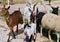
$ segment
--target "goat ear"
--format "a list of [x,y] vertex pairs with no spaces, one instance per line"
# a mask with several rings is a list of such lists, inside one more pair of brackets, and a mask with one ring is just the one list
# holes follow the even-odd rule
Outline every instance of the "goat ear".
[[36,10],[37,14],[39,11],[37,6]]
[[32,12],[30,8],[29,7],[29,11]]
[[51,8],[53,9],[52,5]]
[[33,8],[33,12],[35,10],[35,6],[39,3],[37,2],[38,3],[34,4]]
[[11,7],[9,6],[7,9],[9,9]]

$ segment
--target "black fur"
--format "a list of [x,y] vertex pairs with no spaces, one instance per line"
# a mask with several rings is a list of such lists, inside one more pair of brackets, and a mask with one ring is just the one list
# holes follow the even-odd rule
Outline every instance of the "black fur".
[[[44,16],[45,13],[43,12],[39,12],[38,8],[37,7],[36,16],[36,25],[37,23],[36,30],[37,34],[39,32],[40,34],[40,26],[38,25],[41,25],[41,21],[43,16]],[[53,9],[52,13],[58,15],[58,9],[59,7],[54,8],[54,7],[51,6],[52,10]]]
[[58,8],[60,7],[52,7],[51,5],[52,10],[53,9],[52,13],[58,15]]
[[31,27],[28,23],[24,25],[24,28],[25,30],[26,26],[30,27],[31,29]]
[[38,26],[42,24],[41,23],[42,17],[46,14],[42,12],[39,12],[38,8],[37,7],[36,16],[36,25],[37,23],[36,30],[37,34],[39,32],[40,34],[40,26]]
[[28,42],[32,42],[32,34],[30,38],[28,38],[30,37],[26,35],[26,37],[25,41]]

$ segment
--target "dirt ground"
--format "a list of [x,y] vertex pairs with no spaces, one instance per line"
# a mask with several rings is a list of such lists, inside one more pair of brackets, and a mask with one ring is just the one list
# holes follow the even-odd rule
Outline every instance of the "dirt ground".
[[[6,42],[8,38],[9,29],[5,22],[5,21],[0,20],[0,24],[1,22],[0,27],[0,42]],[[16,39],[12,39],[12,37],[11,36],[12,41],[11,39],[11,42],[24,42],[25,37],[24,33],[22,33],[18,35],[17,34]],[[37,32],[37,35],[36,42],[43,42],[47,41],[45,42],[49,41],[48,38],[44,37],[45,36],[41,37],[39,32],[38,34]],[[21,26],[19,23],[19,30]],[[13,28],[16,29],[16,26]],[[32,42],[33,42],[33,41],[32,40]]]
[[[8,26],[7,26],[5,21],[0,18],[0,42],[6,42],[8,38],[9,29]],[[14,5],[10,5],[11,7],[9,11],[11,13],[16,10],[18,10],[19,7],[23,15],[23,9],[24,11],[25,4],[16,4]],[[25,33],[22,33],[18,35],[17,34],[16,39],[12,39],[11,42],[24,42],[25,35],[23,34]],[[40,33],[37,33],[37,35],[36,42],[49,42],[48,38],[47,38],[43,36],[41,38]],[[53,7],[54,6],[59,6],[59,10],[60,8],[60,1],[56,1],[55,3],[55,1],[51,3]],[[45,11],[44,7],[41,5],[40,4],[40,3],[37,5],[39,9],[39,11]],[[47,6],[49,10],[52,10],[50,6],[48,4]],[[20,30],[21,26],[19,23],[19,28]],[[49,2],[44,2],[47,4]],[[16,27],[15,25],[14,30]],[[54,42],[53,40],[52,42]],[[0,5],[0,7],[1,7],[1,6]],[[11,36],[11,38],[12,38],[12,37]]]

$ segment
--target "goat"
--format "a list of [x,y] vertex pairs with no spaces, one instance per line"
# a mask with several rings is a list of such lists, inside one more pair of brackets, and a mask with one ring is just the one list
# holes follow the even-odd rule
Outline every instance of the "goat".
[[34,23],[35,19],[35,14],[34,16],[33,11],[32,13],[30,9],[29,9],[31,13],[30,18],[30,23],[28,24],[23,24],[22,27],[24,30],[24,32],[26,36],[26,42],[31,42],[32,41],[32,37],[33,35],[31,34],[34,34],[34,42],[35,42],[36,38],[36,24]]
[[[24,25],[24,32],[26,36],[26,42],[31,42],[32,41],[32,37],[34,35],[34,42],[35,42],[36,39],[36,24],[33,22],[33,19],[32,22],[29,24]],[[34,34],[32,35],[32,34]],[[32,22],[33,22],[33,23]]]
[[37,33],[40,32],[40,26],[38,26],[42,24],[41,23],[42,17],[46,14],[43,12],[39,12],[38,8],[37,6],[36,17],[36,26],[37,24],[36,29]]
[[[6,22],[6,23],[8,26],[10,30],[11,31],[9,32],[13,34],[13,38],[15,38],[15,35],[13,29],[13,28],[16,24],[17,26],[16,32],[18,33],[18,26],[19,22],[21,24],[23,24],[23,16],[20,11],[20,9],[16,11],[15,11],[11,14],[9,14],[9,11],[8,11],[10,7],[10,6],[7,8],[6,9],[4,5],[4,9],[3,7],[2,9],[1,13],[2,11],[2,16],[5,16]],[[10,42],[10,35],[9,36],[7,42]]]
[[[27,24],[24,28],[25,28],[24,31],[24,32],[26,36],[26,40],[27,42],[31,42],[32,41],[32,37],[34,34],[34,42],[35,42],[36,36],[36,24],[35,23],[31,23],[30,25],[29,23],[29,27]],[[32,34],[33,34],[33,35],[32,36]]]

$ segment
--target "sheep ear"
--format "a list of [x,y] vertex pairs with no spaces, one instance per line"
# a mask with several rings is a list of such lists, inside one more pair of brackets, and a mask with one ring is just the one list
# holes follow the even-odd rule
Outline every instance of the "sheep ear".
[[7,9],[9,9],[11,7],[9,6]]

